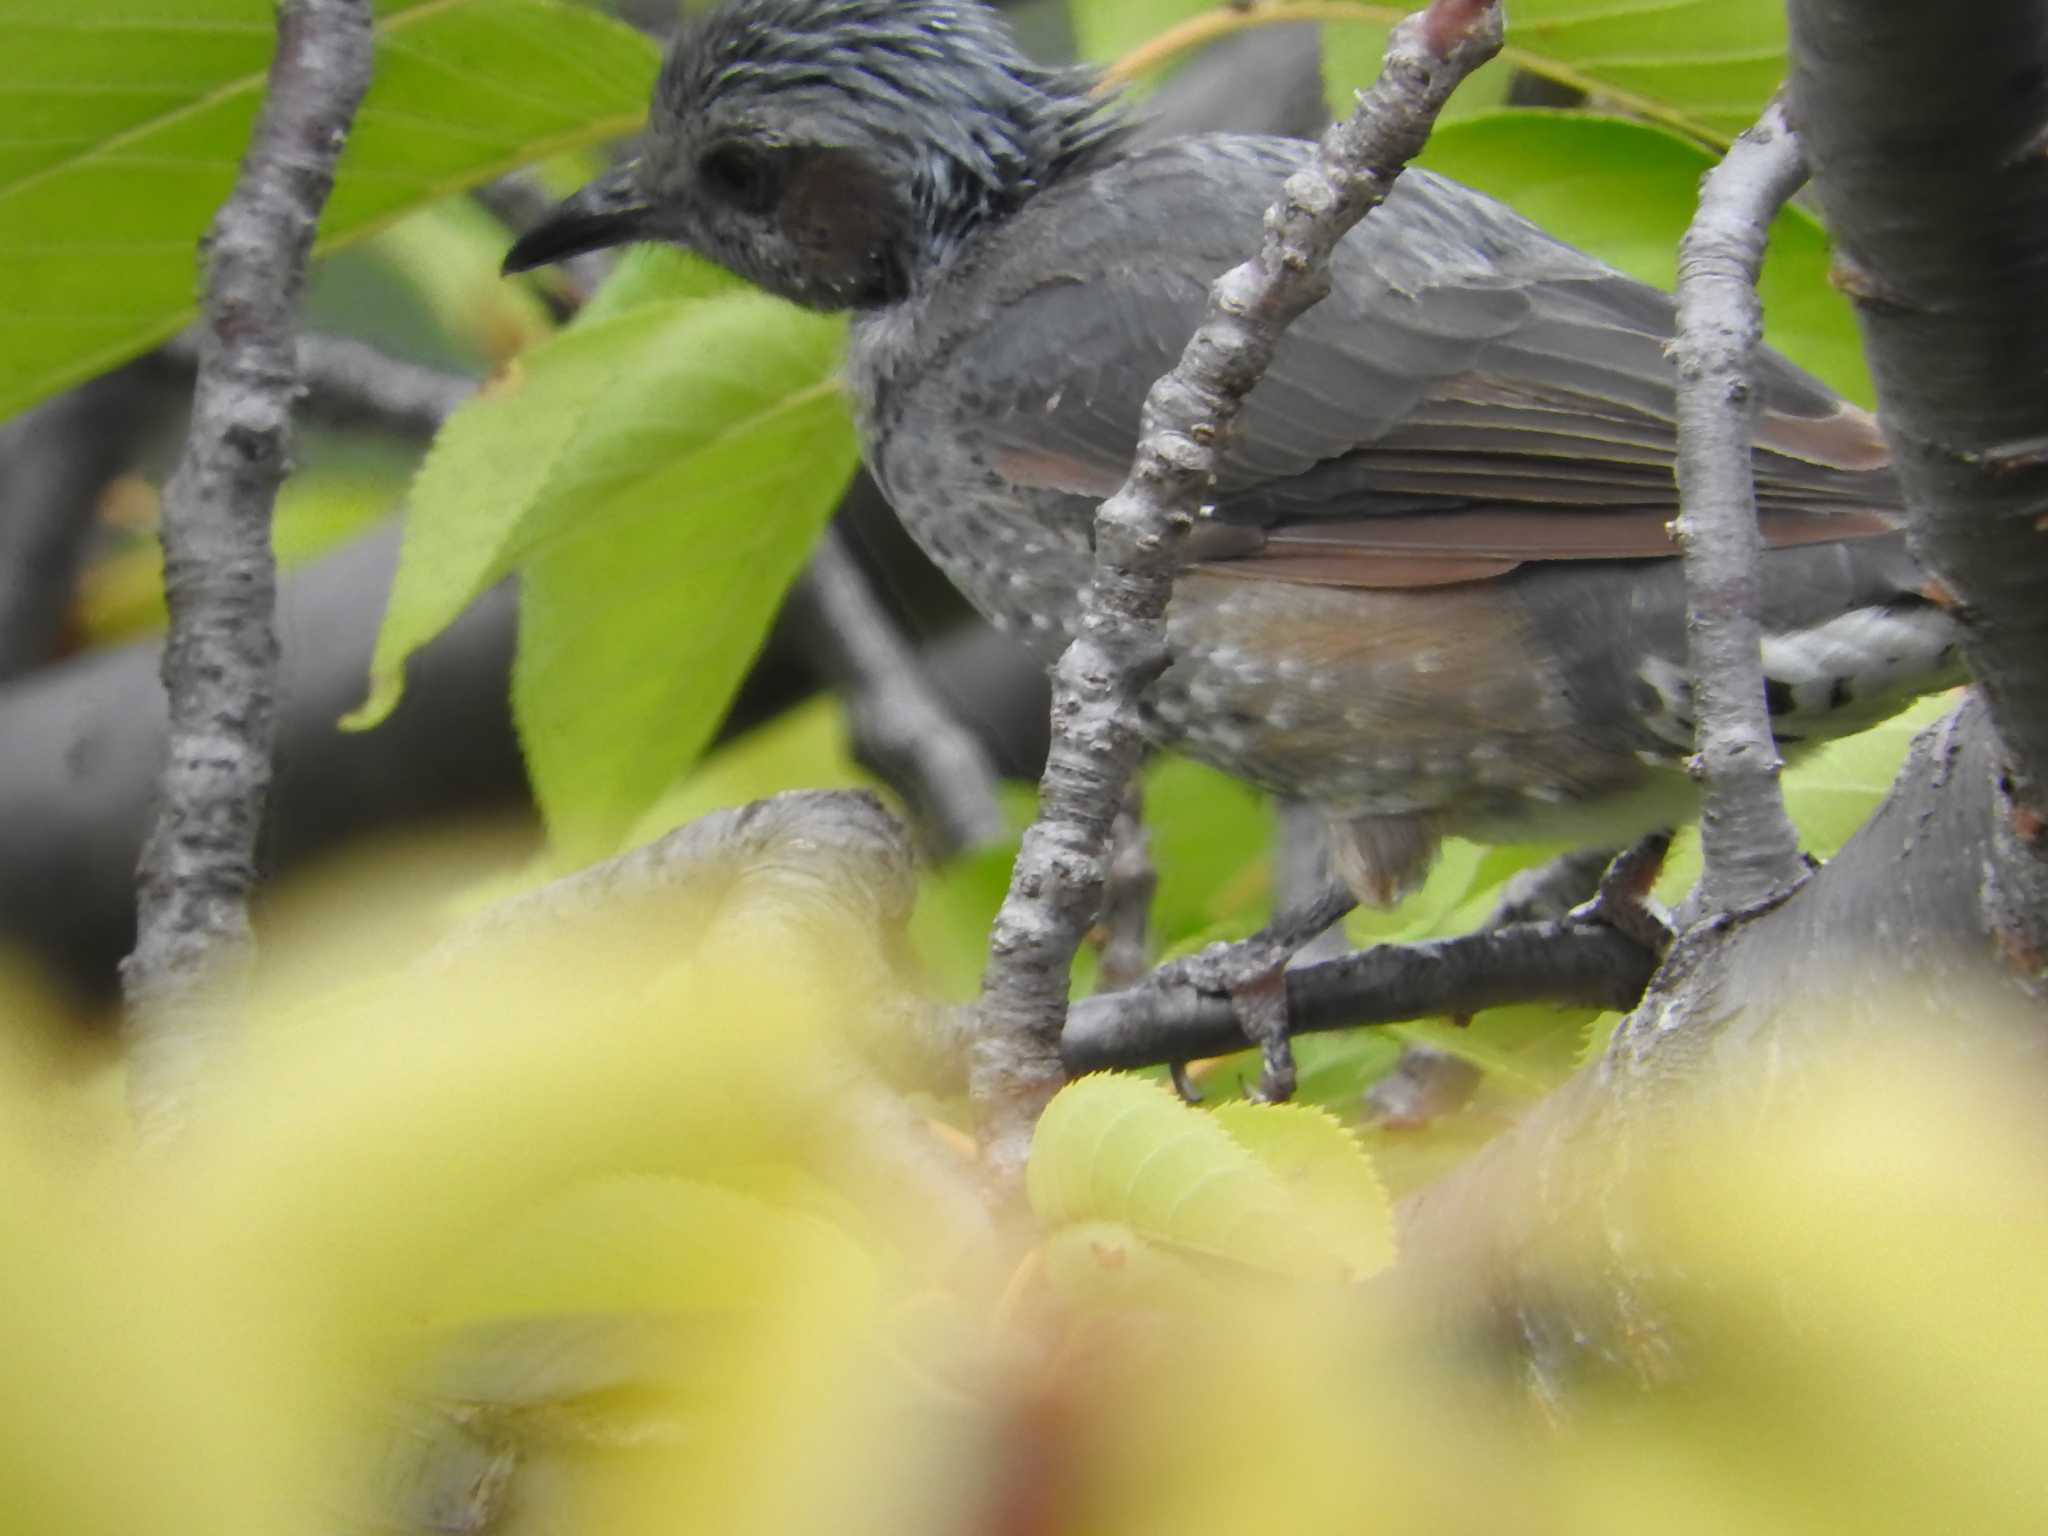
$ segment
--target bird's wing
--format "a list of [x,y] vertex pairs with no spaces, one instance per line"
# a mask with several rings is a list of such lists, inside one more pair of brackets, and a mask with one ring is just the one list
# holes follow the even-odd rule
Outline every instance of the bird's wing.
[[[1240,419],[1192,557],[1234,574],[1363,586],[1427,585],[1499,573],[1526,562],[1671,555],[1676,439],[1671,298],[1553,240],[1504,206],[1440,178],[1412,170],[1338,250],[1331,294],[1287,333]],[[1282,140],[1216,137],[1179,142],[1119,164],[1030,207],[974,284],[986,323],[955,365],[997,469],[1020,484],[1099,499],[1120,484],[1137,438],[1140,401],[1151,382],[1172,366],[1201,316],[1210,280],[1253,247],[1261,210],[1304,151]],[[1896,500],[1888,450],[1873,420],[1773,353],[1759,355],[1756,472],[1766,540],[1774,544],[1827,542],[1893,531]]]

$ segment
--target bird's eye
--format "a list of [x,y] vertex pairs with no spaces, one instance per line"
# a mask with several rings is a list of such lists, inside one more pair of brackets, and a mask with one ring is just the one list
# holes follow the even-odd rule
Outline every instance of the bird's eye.
[[763,213],[775,203],[780,191],[777,161],[759,149],[744,144],[724,144],[709,150],[699,163],[699,179],[704,188],[719,199],[744,212]]

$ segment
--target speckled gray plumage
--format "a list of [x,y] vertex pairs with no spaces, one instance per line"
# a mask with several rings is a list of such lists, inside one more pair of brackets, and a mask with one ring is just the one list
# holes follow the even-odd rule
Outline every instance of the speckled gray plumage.
[[[1441,834],[1616,841],[1684,814],[1690,803],[1682,585],[1666,527],[1676,511],[1670,297],[1602,266],[1468,188],[1413,170],[1337,252],[1330,297],[1288,333],[1241,419],[1168,618],[1173,659],[1145,704],[1154,734],[1261,786],[1323,805],[1345,829],[1348,874],[1364,895],[1387,898],[1420,876]],[[984,614],[1051,657],[1063,645],[1089,571],[1092,509],[1124,476],[1146,387],[1171,366],[1199,317],[1209,283],[1256,245],[1264,209],[1306,148],[1286,139],[1209,135],[1128,151],[1114,109],[1088,93],[1086,78],[1026,63],[990,12],[965,0],[738,0],[683,32],[665,69],[631,193],[639,210],[605,231],[688,243],[797,302],[857,310],[847,371],[870,467],[913,535]],[[1758,492],[1767,543],[1762,612],[1782,741],[1792,748],[1862,724],[1957,676],[1952,631],[1890,527],[1897,494],[1875,424],[1780,357],[1759,358]],[[720,190],[711,158],[740,144],[770,157],[763,186]]]
[[[1381,872],[1385,895],[1412,879],[1442,830],[1505,839],[1627,838],[1690,812],[1682,577],[1676,560],[1534,560],[1480,581],[1409,587],[1261,579],[1258,561],[1217,560],[1184,576],[1168,619],[1175,660],[1147,698],[1154,733],[1265,788],[1315,802],[1407,866]],[[1495,202],[1413,171],[1339,252],[1332,298],[1290,334],[1246,407],[1213,513],[1262,537],[1341,538],[1398,513],[1433,515],[1455,539],[1459,517],[1505,513],[1541,539],[1586,506],[1660,530],[1675,513],[1669,299],[1552,240]],[[986,238],[970,242],[925,294],[858,319],[850,367],[874,470],[913,533],[985,614],[1052,656],[1064,642],[1088,568],[1092,505],[1121,479],[1145,386],[1171,364],[1213,278],[1254,242],[1265,201],[1303,151],[1281,140],[1202,137],[1162,146],[1051,189]],[[1765,557],[1765,628],[1792,636],[1847,613],[1900,606],[1896,648],[1782,722],[1788,750],[1870,722],[1955,672],[1948,621],[1916,598],[1919,575],[1896,535],[1774,549]],[[1764,450],[1757,456],[1762,506],[1782,519],[1883,511],[1897,500],[1889,474]],[[1857,421],[1816,381],[1767,354],[1760,382],[1766,407],[1794,440],[1802,424]],[[1504,405],[1458,398],[1449,383],[1481,376],[1505,382]],[[1575,394],[1589,407],[1560,420],[1555,406]]]

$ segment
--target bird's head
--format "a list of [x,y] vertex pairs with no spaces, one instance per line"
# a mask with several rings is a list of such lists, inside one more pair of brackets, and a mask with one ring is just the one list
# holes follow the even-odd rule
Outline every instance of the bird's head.
[[1011,213],[1041,187],[1108,152],[1123,129],[1082,72],[1046,70],[1024,59],[1000,19],[976,0],[729,0],[680,32],[662,68],[639,156],[571,197],[514,245],[504,265],[511,273],[598,248],[651,239],[689,247],[772,293],[816,309],[865,308],[895,302],[973,228]]

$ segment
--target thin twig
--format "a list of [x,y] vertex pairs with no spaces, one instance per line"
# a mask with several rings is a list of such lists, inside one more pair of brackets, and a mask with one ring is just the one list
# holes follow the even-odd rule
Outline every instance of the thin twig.
[[1112,829],[1112,847],[1098,932],[1101,940],[1097,991],[1117,991],[1139,983],[1151,966],[1150,936],[1151,912],[1158,885],[1158,873],[1150,855],[1150,835],[1145,823],[1141,782],[1134,776]]
[[[1276,802],[1272,909],[1275,915],[1312,910],[1340,883],[1335,871],[1329,823],[1321,811],[1304,802],[1287,800]],[[1336,920],[1302,946],[1288,963],[1296,967],[1338,957],[1349,949],[1343,928]]]
[[1694,772],[1704,780],[1702,906],[1707,914],[1749,911],[1783,896],[1806,878],[1797,835],[1786,813],[1779,782],[1782,765],[1767,713],[1759,615],[1761,550],[1752,459],[1756,414],[1753,361],[1763,325],[1757,285],[1768,229],[1777,212],[1806,180],[1805,162],[1780,102],[1775,102],[1704,180],[1695,217],[1680,247],[1677,331],[1672,350],[1678,369],[1678,479],[1683,510],[1676,531],[1685,556],[1691,672],[1698,723]]
[[1618,850],[1593,848],[1568,851],[1532,868],[1518,872],[1502,885],[1497,905],[1482,926],[1494,929],[1516,923],[1559,919],[1597,896],[1602,878],[1618,854]]
[[1576,919],[1603,922],[1622,931],[1651,953],[1662,954],[1670,948],[1674,935],[1672,926],[1653,893],[1672,842],[1672,833],[1662,830],[1650,833],[1614,857],[1600,876],[1595,896],[1569,914]]
[[[472,190],[471,197],[515,234],[522,234],[552,213],[559,199],[532,168],[517,171]],[[568,292],[555,295],[552,284],[540,274],[532,274],[557,301],[562,319],[578,310],[602,285],[616,265],[617,251],[603,250],[578,254],[555,263],[553,268],[566,276]]]
[[[1291,1032],[1297,1034],[1444,1016],[1469,1016],[1491,1007],[1534,1002],[1617,1009],[1634,1006],[1656,965],[1655,956],[1606,924],[1563,922],[1515,925],[1438,941],[1374,947],[1343,958],[1286,972],[1284,982]],[[1232,997],[1194,985],[1147,986],[1121,993],[1099,994],[1074,1004],[1062,1039],[1063,1060],[1071,1073],[1143,1066],[1248,1049],[1252,1044]]]
[[1422,148],[1436,115],[1459,81],[1499,50],[1502,23],[1494,0],[1435,0],[1395,29],[1380,79],[1361,95],[1357,112],[1324,135],[1310,164],[1290,178],[1271,211],[1261,253],[1216,281],[1206,316],[1174,370],[1155,384],[1147,398],[1136,458],[1124,488],[1097,511],[1094,576],[1083,600],[1080,632],[1054,669],[1053,745],[1041,787],[1041,817],[1027,835],[993,934],[970,1084],[985,1155],[1000,1174],[1021,1169],[1037,1116],[1064,1076],[1058,1050],[1073,954],[1097,913],[1113,820],[1140,751],[1137,696],[1165,663],[1164,617],[1185,536],[1222,462],[1230,428],[1288,325],[1329,290],[1328,260],[1338,240],[1386,195],[1401,167]]
[[[330,427],[381,432],[407,439],[430,440],[452,412],[478,389],[480,380],[398,358],[358,339],[323,333],[306,333],[298,342],[299,370],[305,393],[300,409],[304,417]],[[200,336],[190,331],[168,342],[158,354],[169,364],[196,373],[201,349]]]
[[277,700],[276,575],[269,527],[277,489],[288,469],[291,409],[298,386],[295,329],[313,237],[355,109],[370,81],[373,25],[369,0],[282,0],[267,93],[236,183],[207,235],[206,337],[186,449],[165,493],[162,534],[171,625],[162,661],[171,722],[160,804],[139,868],[138,938],[123,975],[137,1034],[130,1086],[145,1126],[171,1126],[224,1026],[199,995],[204,985],[233,977],[252,955],[248,902],[268,785]]
[[791,596],[794,614],[805,633],[807,655],[840,692],[847,708],[855,755],[908,801],[934,854],[942,858],[1001,842],[1009,831],[997,794],[998,774],[983,744],[958,721],[933,689],[921,658],[904,640],[878,601],[836,527],[830,527],[818,543]]
[[52,658],[72,609],[102,496],[114,477],[131,468],[148,426],[150,389],[140,371],[132,366],[107,374],[0,425],[0,683],[30,672]]

